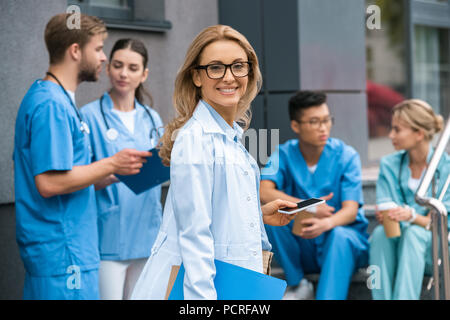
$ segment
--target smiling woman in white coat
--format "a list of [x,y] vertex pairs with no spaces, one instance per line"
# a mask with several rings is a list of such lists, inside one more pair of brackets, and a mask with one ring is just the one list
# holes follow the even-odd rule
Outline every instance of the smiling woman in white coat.
[[217,299],[217,293],[214,285],[215,269],[214,259],[219,260],[262,273],[269,273],[271,249],[263,224],[286,225],[294,217],[278,213],[278,209],[284,207],[296,207],[295,203],[277,200],[261,207],[259,195],[260,173],[256,162],[243,146],[241,139],[244,130],[238,123],[247,129],[251,119],[250,104],[260,89],[262,79],[255,51],[244,36],[229,26],[217,25],[204,29],[193,41],[187,52],[184,64],[178,74],[175,82],[174,103],[177,117],[165,128],[160,155],[166,164],[171,164],[170,184],[163,216],[163,221],[147,262],[132,295],[132,299],[165,299],[172,267],[183,264],[185,269],[184,286],[184,299]]

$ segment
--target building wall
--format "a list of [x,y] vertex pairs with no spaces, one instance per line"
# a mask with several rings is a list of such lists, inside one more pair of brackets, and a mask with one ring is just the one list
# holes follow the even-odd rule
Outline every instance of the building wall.
[[237,0],[219,0],[219,23],[228,24],[240,31],[247,37],[257,52],[264,78],[263,87],[259,97],[255,101],[252,108],[254,119],[251,126],[256,129],[266,128],[280,130],[280,143],[297,137],[290,128],[290,121],[288,111],[288,100],[298,90],[313,90],[322,91],[328,94],[328,104],[336,122],[331,134],[351,145],[359,152],[363,164],[367,164],[368,125],[367,120],[365,46],[365,9],[364,2],[357,0],[288,0],[280,2],[265,0],[248,0],[244,2]]
[[[15,238],[14,189],[12,152],[14,145],[14,131],[16,115],[21,101],[33,81],[44,76],[48,66],[48,56],[43,39],[43,35],[46,24],[53,15],[66,11],[67,0],[1,0],[0,5],[0,50],[0,60],[2,64],[0,75],[2,81],[0,93],[1,108],[0,127],[2,134],[0,141],[0,196],[0,220],[0,291],[0,299],[21,299],[24,273]],[[188,46],[194,37],[205,27],[218,22],[218,9],[216,0],[165,0],[165,18],[172,23],[172,29],[163,32],[148,32],[111,29],[105,44],[105,52],[108,56],[115,40],[125,37],[135,37],[143,40],[149,51],[149,79],[146,86],[154,98],[154,107],[161,115],[164,122],[169,121],[173,115],[172,101],[173,85],[176,73],[182,62]],[[81,84],[75,96],[79,107],[99,97],[103,91],[109,88],[109,81],[103,72],[99,82]]]
[[[2,80],[2,88],[0,95],[2,114],[0,118],[0,127],[3,133],[0,142],[0,147],[3,152],[0,155],[0,203],[14,203],[13,186],[13,164],[12,159],[15,119],[21,100],[33,81],[44,76],[48,66],[48,56],[43,39],[43,35],[46,23],[54,15],[65,11],[67,7],[67,0],[42,0],[38,1],[22,0],[2,0],[0,4],[0,18],[1,42],[0,59],[2,63],[0,74]],[[165,0],[165,7],[166,20],[172,22],[172,28],[163,33],[111,29],[105,44],[105,52],[108,56],[115,41],[120,38],[127,37],[135,37],[143,40],[149,51],[149,78],[146,85],[154,99],[154,107],[161,115],[164,122],[169,121],[173,114],[172,102],[173,86],[176,73],[182,62],[188,46],[194,37],[205,27],[218,22],[218,10],[216,1],[206,0]],[[76,93],[77,103],[79,107],[100,97],[103,92],[109,88],[109,82],[104,71],[97,83],[82,83]]]

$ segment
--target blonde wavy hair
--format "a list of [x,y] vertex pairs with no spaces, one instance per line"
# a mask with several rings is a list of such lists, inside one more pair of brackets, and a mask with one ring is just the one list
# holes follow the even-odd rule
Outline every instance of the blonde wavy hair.
[[185,58],[184,63],[178,73],[176,78],[173,98],[173,102],[176,113],[175,117],[165,128],[165,132],[161,140],[161,146],[159,155],[166,166],[170,165],[171,153],[176,136],[177,131],[191,118],[198,103],[201,98],[201,89],[195,86],[193,80],[193,69],[198,66],[201,55],[205,47],[216,41],[223,40],[228,40],[235,41],[244,49],[251,64],[251,70],[248,76],[247,90],[238,103],[237,112],[235,121],[237,122],[246,130],[250,124],[251,118],[251,113],[250,104],[256,96],[261,88],[262,82],[262,78],[257,57],[255,51],[246,38],[246,37],[231,27],[224,25],[215,25],[206,28],[199,33],[188,48]]
[[444,121],[442,116],[435,113],[432,107],[425,101],[417,99],[409,99],[411,100],[406,100],[398,104],[394,107],[392,112],[393,116],[404,121],[414,130],[420,130],[424,132],[425,139],[428,141],[432,140],[434,135],[440,132],[443,128]]

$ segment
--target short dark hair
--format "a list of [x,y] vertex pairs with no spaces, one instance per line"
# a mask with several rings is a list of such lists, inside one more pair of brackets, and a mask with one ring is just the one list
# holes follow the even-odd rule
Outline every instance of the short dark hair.
[[289,103],[289,110],[290,120],[298,120],[301,116],[301,112],[307,108],[319,106],[327,102],[327,97],[325,93],[321,92],[307,91],[298,91],[295,95],[290,98]]

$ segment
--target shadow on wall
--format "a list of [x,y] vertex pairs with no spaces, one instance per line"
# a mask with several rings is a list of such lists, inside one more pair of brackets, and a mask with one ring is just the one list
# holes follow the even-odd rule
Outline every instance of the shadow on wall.
[[0,300],[22,299],[23,293],[23,286],[25,274],[24,266],[20,257],[19,251],[15,235],[15,208],[13,204],[9,204],[5,205],[0,205],[0,256],[2,257],[0,260]]

